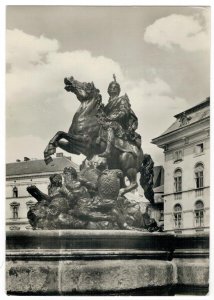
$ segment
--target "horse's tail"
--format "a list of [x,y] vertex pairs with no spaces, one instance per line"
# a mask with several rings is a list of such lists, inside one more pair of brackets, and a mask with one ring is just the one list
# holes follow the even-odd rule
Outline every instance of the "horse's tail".
[[151,204],[154,204],[154,195],[153,186],[154,168],[154,163],[150,155],[148,154],[144,154],[142,162],[140,169],[140,175],[141,173],[140,180],[140,184],[144,191],[144,193],[145,197],[149,200]]

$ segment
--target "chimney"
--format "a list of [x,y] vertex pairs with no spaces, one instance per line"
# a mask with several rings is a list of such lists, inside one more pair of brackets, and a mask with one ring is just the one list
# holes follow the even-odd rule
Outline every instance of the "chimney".
[[24,157],[24,160],[25,162],[30,160],[30,158],[26,157]]
[[60,153],[56,153],[56,157],[63,157],[63,153],[61,151]]

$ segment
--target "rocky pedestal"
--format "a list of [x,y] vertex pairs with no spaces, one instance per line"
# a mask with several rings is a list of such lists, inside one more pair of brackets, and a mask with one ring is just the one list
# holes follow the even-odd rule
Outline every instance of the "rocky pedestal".
[[208,271],[209,239],[208,235],[186,236],[177,236],[161,233],[151,233],[135,231],[119,230],[37,230],[30,232],[7,232],[7,239],[6,265],[7,273],[7,293],[17,295],[98,295],[102,294],[111,295],[149,295],[198,294],[203,295],[208,292]]

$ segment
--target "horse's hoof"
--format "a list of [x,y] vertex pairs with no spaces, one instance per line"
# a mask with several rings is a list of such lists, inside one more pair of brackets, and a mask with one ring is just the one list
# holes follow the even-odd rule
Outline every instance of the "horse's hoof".
[[48,149],[45,154],[45,157],[47,157],[54,154],[56,152],[56,148],[53,146],[49,147],[48,148]]
[[44,160],[46,164],[47,165],[53,161],[54,160],[50,157],[46,157]]
[[50,144],[46,147],[46,148],[44,152],[44,155],[45,159],[49,157],[49,156],[54,154],[56,152],[56,148],[52,143]]

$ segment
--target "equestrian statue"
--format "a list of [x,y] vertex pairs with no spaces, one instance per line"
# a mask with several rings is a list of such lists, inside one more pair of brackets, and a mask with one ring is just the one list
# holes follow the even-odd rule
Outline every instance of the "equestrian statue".
[[[80,106],[73,118],[73,120],[68,132],[58,131],[48,144],[44,152],[44,158],[47,165],[52,161],[51,155],[55,153],[57,147],[74,154],[81,154],[85,155],[88,161],[92,160],[95,155],[105,158],[107,162],[108,169],[120,169],[123,173],[123,177],[121,181],[121,188],[119,193],[120,197],[137,188],[137,173],[141,171],[144,155],[141,146],[141,136],[136,131],[138,124],[138,120],[135,114],[131,108],[131,104],[127,95],[119,96],[120,92],[120,86],[114,75],[114,79],[109,85],[108,89],[109,99],[106,107],[102,102],[102,97],[99,90],[95,87],[93,82],[89,83],[84,82],[80,82],[71,77],[64,79],[65,87],[65,91],[74,93],[80,102]],[[152,192],[147,194],[147,198],[150,202],[154,201]],[[128,187],[125,182],[126,177],[129,181]],[[149,183],[150,189],[153,183],[150,179]],[[145,183],[143,186],[144,190],[148,188]],[[149,155],[150,161],[152,160]]]
[[[35,186],[28,187],[28,192],[37,200],[37,204],[29,210],[28,215],[29,222],[34,229],[133,229],[148,230],[145,224],[139,203],[131,200],[124,195],[137,188],[137,173],[141,173],[140,183],[144,190],[145,197],[150,201],[150,205],[154,205],[153,178],[153,160],[149,154],[144,154],[141,147],[141,136],[136,131],[138,127],[138,119],[133,111],[127,94],[120,96],[120,86],[113,74],[113,80],[108,87],[109,99],[107,105],[103,104],[100,92],[93,83],[80,82],[71,77],[64,79],[65,90],[74,94],[79,101],[80,105],[74,116],[68,132],[58,131],[49,142],[44,152],[44,159],[46,164],[50,163],[53,155],[58,147],[70,153],[78,155],[83,154],[85,158],[77,172],[72,168],[65,169],[63,175],[53,174],[50,178],[50,183],[48,187],[48,194],[44,194]],[[156,226],[154,230],[159,230]]]

